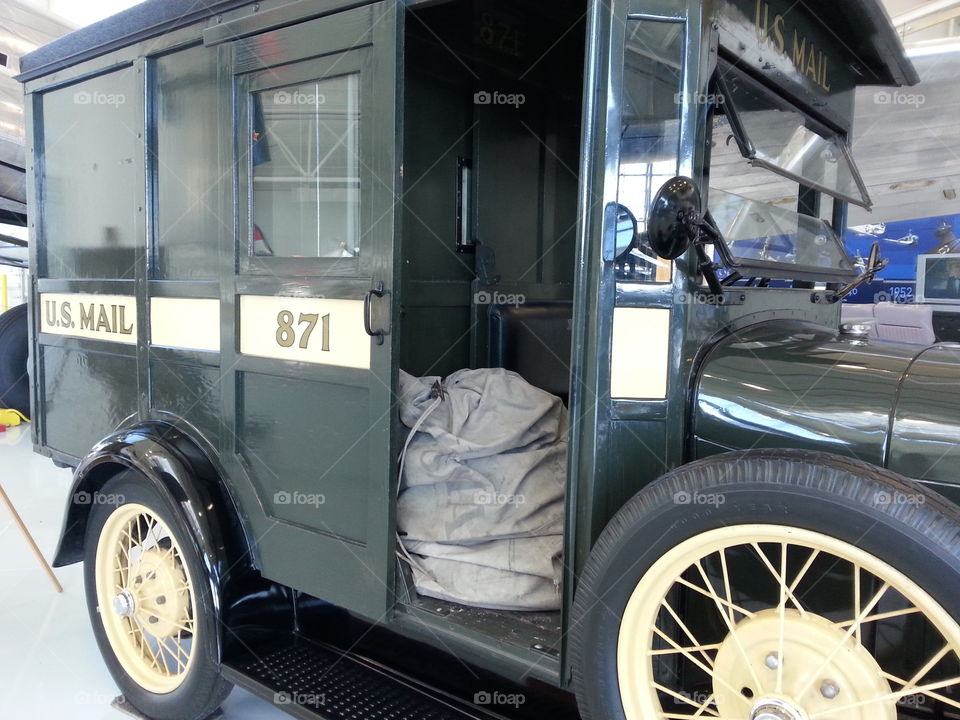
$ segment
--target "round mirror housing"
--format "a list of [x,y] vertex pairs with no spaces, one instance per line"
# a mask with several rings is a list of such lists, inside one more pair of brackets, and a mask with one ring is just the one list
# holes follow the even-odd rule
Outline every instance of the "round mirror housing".
[[658,256],[670,260],[680,257],[699,237],[702,205],[699,188],[692,179],[682,176],[677,176],[666,182],[658,191],[652,202],[647,224],[648,240],[651,247]]
[[619,260],[633,249],[638,233],[638,221],[632,212],[626,207],[618,203],[615,207],[616,218],[615,235],[615,253],[614,257]]

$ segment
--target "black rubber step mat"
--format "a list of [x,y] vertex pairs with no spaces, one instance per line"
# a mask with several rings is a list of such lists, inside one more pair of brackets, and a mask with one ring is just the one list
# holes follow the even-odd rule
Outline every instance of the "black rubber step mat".
[[335,720],[501,720],[503,716],[489,712],[478,705],[470,705],[368,661],[297,635],[290,635],[286,642],[272,642],[266,647],[253,647],[244,655],[224,664],[224,676],[233,683],[250,691],[296,717]]

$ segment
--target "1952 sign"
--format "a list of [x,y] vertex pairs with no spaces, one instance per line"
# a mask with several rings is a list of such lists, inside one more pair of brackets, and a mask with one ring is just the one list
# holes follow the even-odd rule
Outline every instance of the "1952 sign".
[[40,331],[46,333],[76,337],[106,340],[134,345],[137,340],[137,306],[134,296],[83,294],[63,294],[43,293],[40,297]]

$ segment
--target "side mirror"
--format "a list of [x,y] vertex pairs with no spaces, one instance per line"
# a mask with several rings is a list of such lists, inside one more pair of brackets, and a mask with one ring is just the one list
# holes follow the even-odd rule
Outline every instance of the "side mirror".
[[678,258],[699,238],[702,207],[701,195],[698,187],[692,179],[682,176],[677,176],[666,182],[659,190],[653,200],[648,217],[647,227],[649,244],[654,252],[663,259],[672,260]]
[[638,232],[638,221],[632,212],[626,207],[618,203],[615,208],[616,216],[615,245],[615,250],[614,257],[618,260],[628,253],[634,246]]

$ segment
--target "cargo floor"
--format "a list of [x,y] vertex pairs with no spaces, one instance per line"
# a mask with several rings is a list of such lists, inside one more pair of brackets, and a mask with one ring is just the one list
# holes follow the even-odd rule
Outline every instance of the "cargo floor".
[[522,648],[533,648],[555,657],[559,655],[561,636],[560,611],[536,612],[521,612],[485,609],[419,596],[413,603],[413,608],[445,618],[449,622],[482,634],[496,641]]

